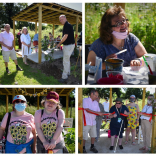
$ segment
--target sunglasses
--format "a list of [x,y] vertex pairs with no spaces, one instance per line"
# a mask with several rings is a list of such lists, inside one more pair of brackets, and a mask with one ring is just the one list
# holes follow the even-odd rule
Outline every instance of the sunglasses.
[[120,103],[115,103],[118,104],[122,104]]
[[16,100],[15,103],[25,103],[25,101],[21,100],[20,102],[20,100]]

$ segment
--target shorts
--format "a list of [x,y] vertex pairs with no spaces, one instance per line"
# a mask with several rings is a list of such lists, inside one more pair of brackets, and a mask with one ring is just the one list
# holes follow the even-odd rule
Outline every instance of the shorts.
[[123,127],[121,130],[120,134],[119,134],[120,128],[115,127],[111,127],[110,129],[111,133],[111,136],[117,135],[118,136],[119,135],[119,138],[123,138]]
[[33,46],[34,46],[38,45],[38,41],[33,41]]
[[96,138],[97,137],[96,126],[96,125],[91,126],[89,125],[85,126],[83,126],[83,139],[86,140],[88,139],[88,132],[90,136],[92,138]]
[[9,55],[12,60],[17,60],[16,54],[15,50],[5,51],[2,50],[3,59],[5,62],[9,62]]

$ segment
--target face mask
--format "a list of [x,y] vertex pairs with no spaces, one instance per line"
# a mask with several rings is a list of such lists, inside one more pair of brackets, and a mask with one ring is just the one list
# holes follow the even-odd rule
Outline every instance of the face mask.
[[148,105],[149,104],[152,104],[152,100],[147,100]]
[[26,106],[25,104],[21,103],[17,104],[15,104],[15,109],[19,112],[21,112],[25,110]]
[[130,98],[130,102],[132,102],[132,103],[136,101],[134,100],[136,99]]
[[127,29],[126,32],[119,32],[113,31],[112,34],[118,39],[123,39],[127,38],[127,31],[128,33]]

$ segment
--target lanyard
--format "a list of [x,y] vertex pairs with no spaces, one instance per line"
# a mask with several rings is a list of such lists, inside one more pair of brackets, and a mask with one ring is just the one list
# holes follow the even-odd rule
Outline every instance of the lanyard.
[[120,115],[122,107],[120,109],[120,114],[117,108],[116,106],[117,113],[118,112],[120,118]]

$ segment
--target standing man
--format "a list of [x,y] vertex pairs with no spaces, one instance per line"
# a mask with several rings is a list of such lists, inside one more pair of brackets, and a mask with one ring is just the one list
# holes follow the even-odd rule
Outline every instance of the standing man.
[[68,75],[70,75],[70,57],[73,51],[75,46],[74,33],[72,25],[68,22],[65,15],[60,15],[59,19],[60,23],[64,25],[63,29],[63,33],[62,37],[63,36],[61,40],[57,46],[58,47],[60,47],[62,43],[63,45],[63,68],[64,68],[63,70],[62,79],[59,80],[60,83],[66,83],[67,79],[68,79]]
[[[104,116],[96,116],[96,127],[97,135],[96,140],[97,142],[100,136],[100,130],[103,117]],[[99,104],[100,100],[100,98],[99,96],[96,100],[98,103],[100,110],[101,113],[105,113],[103,105],[100,103]]]
[[102,104],[104,108],[104,110],[107,114],[109,111],[109,101],[108,103],[109,98],[107,97],[105,97],[105,102],[102,103],[104,104]]
[[2,46],[2,52],[3,58],[5,62],[6,70],[7,74],[10,74],[11,73],[8,68],[9,56],[10,56],[13,61],[14,59],[14,61],[16,65],[16,70],[18,71],[22,71],[22,70],[18,65],[17,60],[16,53],[14,49],[14,37],[12,33],[10,31],[10,25],[8,24],[6,24],[4,28],[6,30],[0,34],[0,43]]
[[[95,152],[93,153],[98,153],[98,152],[94,145],[95,139],[97,137],[96,128],[96,116],[95,114],[91,114],[93,113],[99,114],[100,116],[104,115],[100,112],[100,109],[97,101],[95,100],[98,98],[98,94],[97,90],[92,89],[90,93],[90,97],[88,98],[83,99],[83,108],[87,109],[85,110],[84,109],[84,121],[86,121],[86,125],[83,126],[83,153],[87,153],[85,147],[85,143],[88,138],[88,133],[90,134],[91,140],[91,144],[90,151]],[[85,111],[88,110],[89,112]],[[91,113],[90,112],[93,112]]]
[[154,97],[151,93],[148,97],[147,101],[147,105],[144,106],[142,110],[143,111],[139,113],[137,113],[141,115],[140,120],[141,118],[141,126],[143,137],[143,139],[144,147],[143,147],[138,150],[144,150],[144,153],[147,153],[151,144],[152,128],[152,120],[151,122],[149,121],[151,116],[150,115],[142,114],[144,113],[151,114],[153,112],[152,105],[152,101],[154,101]]

